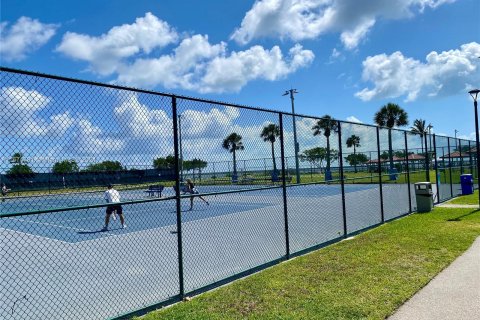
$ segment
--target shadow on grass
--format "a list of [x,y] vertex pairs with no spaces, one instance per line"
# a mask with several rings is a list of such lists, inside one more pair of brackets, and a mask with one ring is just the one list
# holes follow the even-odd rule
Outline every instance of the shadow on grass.
[[449,219],[447,219],[447,221],[454,222],[462,221],[462,218],[464,218],[474,214],[480,212],[480,209],[476,209],[471,212],[460,216],[455,218]]

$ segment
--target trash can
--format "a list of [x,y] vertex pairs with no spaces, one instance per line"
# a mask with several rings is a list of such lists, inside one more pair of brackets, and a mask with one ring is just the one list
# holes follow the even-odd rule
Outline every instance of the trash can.
[[432,210],[433,206],[433,195],[432,186],[430,182],[417,182],[419,183],[415,183],[415,191],[417,208],[417,212],[429,212]]
[[397,168],[391,168],[389,171],[389,177],[390,181],[395,181],[397,180],[398,172]]
[[474,187],[473,178],[472,174],[464,174],[460,176],[461,180],[462,195],[466,195],[473,194],[474,190]]

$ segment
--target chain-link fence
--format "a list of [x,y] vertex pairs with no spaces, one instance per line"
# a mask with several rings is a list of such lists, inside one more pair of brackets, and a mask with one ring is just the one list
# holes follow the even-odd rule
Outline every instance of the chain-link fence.
[[423,181],[433,182],[436,202],[444,201],[459,194],[460,174],[471,173],[477,178],[475,146],[471,141],[339,121],[326,117],[312,117],[69,79],[1,68],[0,183],[3,189],[0,205],[0,283],[0,313],[2,319],[100,319],[122,317],[168,304],[281,261],[415,211],[416,206],[413,183]]

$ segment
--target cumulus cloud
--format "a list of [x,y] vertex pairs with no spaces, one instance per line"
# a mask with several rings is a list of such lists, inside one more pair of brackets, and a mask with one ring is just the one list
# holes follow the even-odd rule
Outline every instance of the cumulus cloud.
[[103,76],[116,75],[115,82],[131,86],[151,88],[161,85],[169,89],[180,88],[204,93],[215,92],[237,92],[250,81],[260,79],[270,81],[281,79],[301,68],[310,65],[314,58],[313,51],[303,49],[299,44],[294,45],[285,56],[277,45],[269,49],[259,46],[254,46],[244,51],[228,52],[226,42],[211,44],[207,35],[198,34],[185,36],[170,53],[157,50],[178,42],[180,37],[174,29],[151,13],[146,13],[144,17],[139,18],[132,24],[113,27],[106,34],[96,37],[90,35],[67,32],[56,50],[71,58],[88,62],[88,69]]
[[9,135],[26,137],[39,136],[60,137],[73,125],[74,120],[68,112],[52,115],[47,119],[41,117],[39,113],[47,107],[51,101],[51,99],[34,90],[29,90],[19,87],[5,87],[0,90],[0,107],[3,113],[0,122],[0,128],[2,132]]
[[142,137],[149,138],[161,134],[164,136],[170,136],[172,124],[172,120],[164,110],[160,109],[151,109],[146,105],[139,102],[137,94],[129,94],[127,98],[121,101],[120,105],[116,106],[114,109],[114,116],[123,134],[132,137]]
[[278,46],[274,46],[270,51],[258,45],[244,51],[227,53],[226,44],[222,43],[211,45],[207,36],[195,35],[183,40],[172,55],[164,55],[155,59],[139,59],[129,66],[122,67],[119,71],[118,82],[133,86],[150,87],[160,84],[167,88],[183,88],[204,93],[213,92],[233,92],[238,91],[251,80],[262,79],[272,81],[280,79],[297,70],[310,64],[314,58],[313,51],[305,50],[298,44],[291,48],[287,57],[283,57],[281,50]]
[[356,97],[366,101],[382,98],[393,98],[406,95],[406,101],[414,101],[420,96],[435,96],[456,94],[464,91],[480,81],[480,63],[478,59],[480,55],[480,43],[472,42],[461,46],[460,48],[439,53],[433,51],[426,56],[425,62],[406,57],[400,52],[395,52],[390,55],[382,54],[369,57],[363,62],[363,72],[362,77],[364,81],[373,83],[373,88],[365,88],[356,93]]
[[395,0],[385,1],[381,0],[361,1],[337,0],[258,0],[246,14],[241,23],[240,27],[235,30],[231,37],[239,44],[246,44],[257,38],[268,37],[274,37],[287,38],[296,41],[316,38],[325,33],[338,32],[346,49],[354,49],[366,36],[378,19],[396,19],[407,18],[424,11],[425,8],[435,8],[446,3],[454,2],[457,0]]
[[[461,139],[475,141],[476,139],[476,133],[474,132],[472,132],[468,135],[459,135],[458,138]],[[473,147],[475,143],[472,143],[472,145]],[[443,135],[448,136],[445,134],[440,134]],[[479,132],[480,134],[480,131]]]
[[0,23],[0,40],[1,44],[0,49],[0,56],[7,61],[19,61],[25,59],[28,53],[35,51],[49,41],[53,37],[59,25],[53,24],[46,24],[42,23],[38,20],[23,16],[18,19],[10,28],[8,22],[4,22]]
[[105,132],[100,127],[95,125],[88,119],[78,119],[74,126],[74,133],[73,138],[67,148],[68,151],[76,155],[83,155],[81,156],[89,155],[108,154],[112,156],[119,153],[124,148],[125,144],[121,138],[113,136],[107,132]]
[[201,92],[209,92],[238,91],[249,81],[257,79],[263,79],[273,81],[284,77],[302,67],[309,65],[314,60],[314,55],[312,51],[303,49],[301,45],[297,44],[289,50],[289,54],[287,60],[283,58],[281,50],[278,46],[274,46],[271,50],[267,50],[260,46],[254,46],[247,50],[238,52],[233,52],[229,57],[217,57],[208,64],[205,75],[201,79]]
[[139,18],[132,24],[126,24],[114,27],[105,34],[95,37],[83,34],[68,32],[64,35],[61,43],[57,48],[58,51],[72,58],[89,62],[91,70],[102,75],[109,75],[116,71],[119,65],[122,60],[140,53],[148,54],[157,48],[161,48],[177,41],[178,37],[176,31],[165,22],[148,12],[144,17]]
[[163,55],[158,58],[142,59],[138,59],[131,65],[120,68],[117,81],[124,84],[145,87],[153,87],[156,85],[161,84],[167,88],[183,88],[192,90],[196,89],[195,80],[199,78],[198,74],[204,71],[206,62],[216,57],[225,53],[225,44],[210,45],[207,36],[195,35],[194,36],[184,39],[171,55]]
[[354,116],[350,116],[346,118],[347,121],[357,123],[363,123],[363,122]]

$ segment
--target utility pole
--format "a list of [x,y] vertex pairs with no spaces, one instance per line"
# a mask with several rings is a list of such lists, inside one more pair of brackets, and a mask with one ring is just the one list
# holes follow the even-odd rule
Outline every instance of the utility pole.
[[299,161],[298,157],[299,147],[297,140],[296,122],[295,118],[294,101],[294,94],[298,93],[299,92],[295,89],[289,89],[291,90],[286,90],[286,91],[283,95],[283,96],[290,95],[292,111],[293,117],[292,115],[293,123],[294,143],[295,152],[295,156],[296,176],[296,180],[297,184],[301,182],[300,180]]

